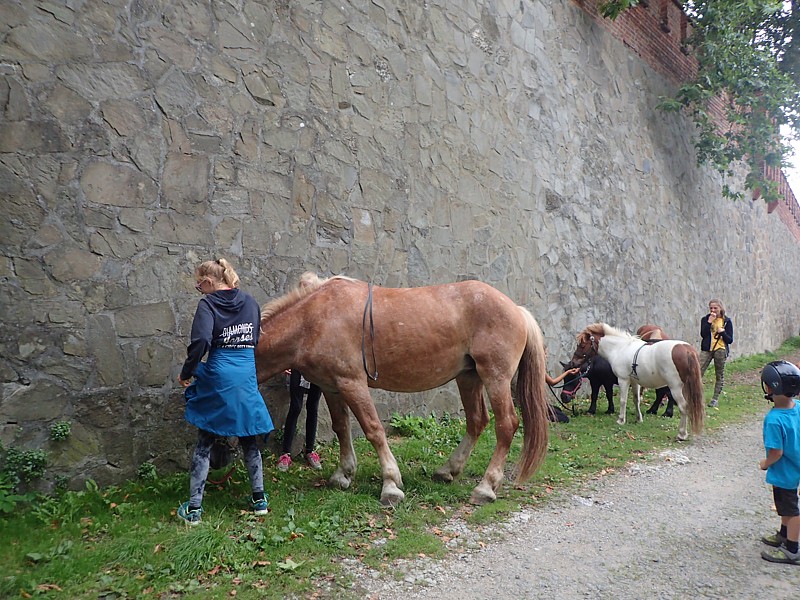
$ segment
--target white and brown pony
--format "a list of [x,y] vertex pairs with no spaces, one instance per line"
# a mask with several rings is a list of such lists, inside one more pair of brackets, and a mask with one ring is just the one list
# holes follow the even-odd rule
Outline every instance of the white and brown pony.
[[328,483],[346,490],[352,482],[357,464],[351,436],[348,407],[378,454],[383,480],[381,503],[392,506],[404,498],[401,475],[368,388],[402,392],[417,392],[439,387],[455,379],[466,414],[466,435],[434,477],[446,482],[461,474],[477,440],[490,420],[483,394],[485,388],[494,415],[497,444],[483,478],[474,489],[470,500],[477,505],[495,500],[511,443],[519,424],[511,393],[511,379],[518,372],[516,394],[522,412],[524,439],[517,475],[519,480],[528,479],[544,459],[548,442],[548,407],[545,384],[545,353],[542,332],[531,314],[490,285],[473,281],[417,288],[381,288],[351,278],[335,277],[325,280],[305,277],[304,285],[262,307],[261,337],[255,352],[259,383],[289,367],[298,369],[324,392],[340,447],[339,465]]
[[617,423],[625,424],[628,391],[631,386],[635,394],[638,422],[643,420],[640,406],[641,398],[641,387],[655,389],[668,386],[681,413],[678,440],[687,440],[687,417],[691,422],[692,432],[696,435],[703,431],[705,414],[699,362],[695,349],[688,343],[677,340],[664,340],[655,344],[649,344],[638,337],[618,330],[604,323],[594,323],[577,335],[577,346],[571,362],[578,365],[598,354],[609,362],[618,379],[620,388],[620,411]]

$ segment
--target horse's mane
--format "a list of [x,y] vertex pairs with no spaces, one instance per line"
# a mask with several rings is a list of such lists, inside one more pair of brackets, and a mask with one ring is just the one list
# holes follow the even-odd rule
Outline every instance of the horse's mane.
[[628,338],[633,339],[637,337],[604,323],[599,322],[590,325],[578,334],[577,339],[579,343],[587,341],[589,336],[599,336],[597,337],[610,336]]
[[325,284],[330,281],[338,279],[342,280],[357,281],[349,277],[339,275],[328,278],[321,278],[316,273],[308,271],[302,274],[299,279],[297,284],[287,293],[283,296],[277,298],[263,305],[261,309],[261,320],[263,321],[272,317],[286,309],[305,297],[311,294]]

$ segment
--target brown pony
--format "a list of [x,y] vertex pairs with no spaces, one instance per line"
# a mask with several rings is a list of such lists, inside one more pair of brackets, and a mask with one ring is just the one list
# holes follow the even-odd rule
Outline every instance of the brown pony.
[[577,344],[571,363],[579,365],[597,355],[607,359],[619,381],[620,391],[620,411],[617,423],[625,424],[628,389],[632,387],[635,395],[638,421],[643,421],[640,406],[640,387],[655,389],[668,386],[678,406],[681,415],[678,440],[688,439],[687,418],[691,419],[692,432],[697,435],[703,430],[705,416],[702,385],[698,358],[695,350],[690,344],[677,340],[667,340],[650,345],[638,338],[603,323],[595,323],[580,332],[576,338]]
[[528,479],[544,459],[548,441],[548,428],[544,344],[541,330],[531,314],[490,285],[473,281],[417,288],[374,288],[364,282],[343,277],[324,279],[305,277],[305,284],[262,308],[261,335],[255,354],[259,383],[289,367],[299,369],[308,380],[322,387],[340,445],[340,464],[328,483],[346,490],[355,474],[357,463],[351,436],[348,407],[377,452],[383,476],[381,504],[394,505],[404,498],[401,475],[368,388],[372,387],[397,392],[417,392],[439,387],[455,379],[466,415],[466,434],[444,465],[433,476],[447,483],[462,472],[479,436],[490,420],[482,392],[485,387],[494,414],[497,445],[481,482],[474,489],[470,500],[478,505],[495,500],[510,446],[519,423],[511,395],[511,378],[517,373],[517,399],[521,408],[524,430],[524,443],[517,476],[521,480]]

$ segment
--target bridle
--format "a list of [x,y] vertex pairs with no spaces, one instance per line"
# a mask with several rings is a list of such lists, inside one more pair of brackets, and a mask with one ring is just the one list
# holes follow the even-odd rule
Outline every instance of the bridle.
[[[581,386],[583,378],[586,378],[592,367],[593,363],[594,362],[590,361],[583,364],[579,373],[571,378],[565,380],[554,386],[549,386],[551,393],[564,410],[568,408],[566,402],[561,399],[561,395],[555,393],[555,389],[561,389],[561,394],[569,397],[571,403],[573,416],[577,414],[576,408],[574,403],[572,403],[572,399]],[[577,384],[573,390],[564,390],[564,388],[567,384],[575,381],[576,377],[578,380]]]

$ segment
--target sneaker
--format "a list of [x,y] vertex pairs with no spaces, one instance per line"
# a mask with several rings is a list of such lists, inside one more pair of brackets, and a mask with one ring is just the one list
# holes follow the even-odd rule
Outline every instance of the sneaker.
[[277,464],[277,469],[282,472],[286,472],[292,464],[292,460],[290,454],[286,453],[280,456]]
[[709,401],[708,407],[718,409],[718,400],[716,399],[712,399],[710,403]]
[[800,551],[795,553],[790,553],[786,547],[783,545],[777,548],[762,551],[761,555],[764,560],[771,562],[796,565],[800,565]]
[[766,535],[761,538],[762,543],[774,547],[779,547],[785,543],[786,538],[778,533],[774,533],[776,534]]
[[321,470],[321,460],[319,456],[315,451],[311,451],[305,455],[306,462],[312,469],[317,470]]
[[251,498],[252,502],[252,508],[255,515],[265,515],[269,513],[268,506],[268,498],[265,493],[264,499],[256,500]]
[[177,510],[177,516],[187,524],[191,526],[198,525],[201,521],[201,517],[203,510],[202,508],[194,509],[189,509],[189,501],[186,501],[179,506]]

